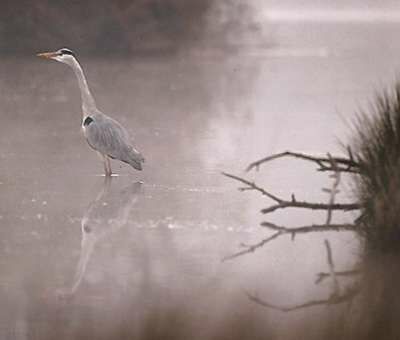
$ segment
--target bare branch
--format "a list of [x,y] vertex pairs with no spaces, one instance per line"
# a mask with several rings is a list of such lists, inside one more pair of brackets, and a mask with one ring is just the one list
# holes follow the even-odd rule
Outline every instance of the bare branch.
[[357,175],[361,174],[360,170],[353,168],[345,168],[339,167],[336,169],[333,168],[328,166],[322,168],[318,168],[317,171],[324,172],[328,172],[337,171],[342,173],[346,173],[359,174]]
[[289,228],[290,227],[279,226],[273,223],[269,222],[262,222],[260,226],[266,227],[275,231],[279,231],[282,234],[294,234],[303,233],[316,232],[339,231],[354,231],[358,229],[358,225],[349,223],[350,224],[315,224],[304,226]]
[[356,163],[354,159],[354,157],[350,146],[348,145],[346,149],[347,149],[348,154],[349,158],[350,161]]
[[[258,170],[261,164],[280,158],[285,157],[292,157],[316,163],[319,167],[319,171],[332,171],[330,158],[324,157],[318,157],[296,152],[287,151],[281,153],[275,154],[261,159],[252,163],[248,166],[246,170],[247,172],[255,168]],[[358,173],[360,171],[360,167],[358,163],[352,158],[337,157],[333,157],[338,166],[343,166],[339,167],[339,171],[348,172],[354,172]]]
[[331,204],[319,203],[315,203],[303,201],[287,201],[281,200],[281,202],[261,210],[262,213],[267,214],[279,209],[292,208],[299,208],[313,210],[340,210],[344,211],[357,210],[361,209],[361,205],[357,203],[339,203]]
[[[342,157],[332,157],[328,152],[327,157],[320,157],[312,156],[307,154],[288,151],[271,155],[250,164],[246,170],[249,171],[256,167],[257,171],[261,165],[273,160],[285,157],[291,157],[311,162],[317,164],[319,171],[327,171],[332,172],[331,177],[333,181],[331,188],[322,189],[329,194],[329,199],[327,203],[319,203],[303,201],[298,201],[293,193],[288,201],[269,192],[255,183],[241,177],[223,172],[224,175],[246,185],[238,190],[242,191],[255,190],[275,202],[270,206],[260,211],[265,214],[270,213],[280,209],[293,208],[298,208],[312,210],[322,210],[327,211],[327,215],[325,224],[314,224],[290,228],[272,223],[268,222],[262,222],[261,226],[271,229],[274,233],[268,237],[254,244],[240,244],[245,248],[238,252],[223,258],[224,261],[236,258],[240,256],[254,252],[268,243],[283,235],[289,234],[293,240],[297,234],[315,232],[338,231],[356,231],[360,226],[357,220],[353,223],[332,224],[333,211],[338,210],[347,211],[354,210],[358,210],[362,208],[361,204],[357,203],[335,203],[336,196],[339,192],[339,188],[342,172],[361,174],[361,165],[354,158],[351,149],[347,148],[348,158]],[[358,293],[360,289],[357,285],[348,286],[343,293],[341,293],[338,279],[338,276],[346,276],[355,274],[356,270],[350,271],[336,272],[334,266],[331,247],[329,241],[325,240],[325,245],[327,253],[327,260],[329,268],[329,273],[319,273],[316,282],[317,284],[329,276],[332,280],[333,288],[330,297],[326,299],[311,300],[301,304],[290,306],[281,306],[269,303],[255,295],[245,292],[250,300],[264,307],[270,308],[286,312],[319,305],[329,305],[342,303],[353,299]]]
[[291,196],[291,200],[285,200],[277,196],[272,194],[256,184],[238,176],[223,172],[221,173],[225,176],[231,178],[240,182],[248,186],[238,189],[242,191],[251,190],[259,191],[262,195],[266,196],[276,202],[277,204],[271,206],[267,208],[262,209],[261,212],[265,214],[272,212],[279,209],[290,208],[300,208],[314,210],[342,210],[344,211],[357,210],[361,208],[361,205],[357,203],[345,203],[335,204],[315,203],[303,201],[297,201],[293,193]]
[[253,182],[251,182],[238,176],[223,172],[222,173],[223,175],[230,178],[234,179],[247,185],[249,187],[239,188],[240,191],[253,190],[259,191],[261,194],[268,197],[276,202],[281,203],[282,201],[281,199],[274,195],[268,192],[262,188],[258,186]]
[[341,176],[339,170],[338,172],[338,167],[336,161],[332,158],[330,154],[328,152],[328,156],[331,162],[333,170],[334,169],[335,169],[333,174],[331,176],[334,180],[331,189],[323,189],[323,191],[325,191],[329,193],[329,199],[326,224],[330,224],[332,219],[332,207],[335,201],[336,196],[339,192],[338,187],[340,183]]
[[331,305],[343,303],[351,300],[358,294],[360,290],[358,286],[354,286],[348,288],[342,295],[336,296],[332,295],[330,298],[326,299],[315,300],[311,300],[301,304],[289,306],[282,306],[270,303],[262,299],[255,295],[249,294],[251,293],[246,292],[246,294],[250,300],[264,307],[284,312],[289,312],[305,308],[322,305]]

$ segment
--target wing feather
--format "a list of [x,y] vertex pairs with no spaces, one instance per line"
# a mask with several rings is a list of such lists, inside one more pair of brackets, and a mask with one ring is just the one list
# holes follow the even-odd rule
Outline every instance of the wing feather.
[[135,168],[141,170],[141,164],[144,160],[143,156],[133,147],[128,134],[124,127],[122,126],[116,121],[104,115],[97,114],[91,116],[92,120],[87,126],[84,126],[85,136],[89,145],[95,150],[112,158],[117,159],[130,164]]

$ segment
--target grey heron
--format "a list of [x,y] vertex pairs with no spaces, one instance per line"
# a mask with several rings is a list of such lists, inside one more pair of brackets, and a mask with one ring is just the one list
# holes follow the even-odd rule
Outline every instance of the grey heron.
[[142,165],[144,158],[140,152],[136,150],[132,144],[128,133],[124,127],[115,120],[101,112],[97,107],[94,99],[91,93],[83,71],[73,52],[65,47],[53,52],[38,53],[37,56],[48,59],[52,59],[66,64],[72,68],[77,78],[80,90],[82,103],[82,131],[90,147],[97,151],[103,159],[106,178],[112,175],[110,159],[116,159],[129,164],[137,170],[142,170]]

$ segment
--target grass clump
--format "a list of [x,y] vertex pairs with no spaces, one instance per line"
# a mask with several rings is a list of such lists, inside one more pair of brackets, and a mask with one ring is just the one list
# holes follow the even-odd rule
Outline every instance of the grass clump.
[[366,250],[372,252],[387,253],[400,252],[400,82],[393,89],[378,95],[375,102],[372,106],[372,114],[362,113],[357,117],[355,136],[353,147],[357,161],[360,165],[361,175],[356,177],[356,194],[363,208],[361,220],[362,226],[360,234],[364,237]]

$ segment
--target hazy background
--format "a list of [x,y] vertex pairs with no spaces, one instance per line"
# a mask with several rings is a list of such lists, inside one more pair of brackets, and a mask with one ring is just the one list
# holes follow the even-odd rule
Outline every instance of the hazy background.
[[[258,225],[265,219],[258,211],[270,203],[255,193],[237,191],[238,184],[220,175],[222,170],[242,175],[248,163],[263,156],[288,149],[313,153],[342,152],[339,141],[347,142],[351,136],[350,122],[359,108],[367,106],[375,91],[393,84],[400,68],[399,9],[397,2],[353,1],[157,1],[0,1],[0,303],[0,339],[107,339],[156,338],[242,339],[259,337],[272,339],[325,338],[341,332],[348,305],[312,308],[287,314],[262,308],[249,301],[243,291],[255,292],[275,304],[289,305],[329,297],[331,284],[314,285],[315,273],[327,270],[323,239],[329,238],[338,270],[351,268],[360,258],[359,242],[352,233],[299,236],[294,242],[284,236],[255,253],[226,263],[220,259],[240,249],[241,242],[254,243],[271,234]],[[142,173],[114,161],[112,168],[122,176],[113,180],[109,189],[103,185],[102,164],[80,134],[81,107],[79,91],[73,72],[64,65],[34,57],[36,53],[67,46],[77,53],[99,108],[124,124],[147,159]],[[321,191],[331,180],[308,165],[297,161],[279,161],[246,176],[287,199],[294,191],[298,200],[327,201],[327,195]],[[298,211],[280,211],[269,220],[290,226],[323,222],[325,215]],[[351,188],[347,185],[337,199],[352,201]],[[353,220],[356,214],[334,215],[336,222]],[[143,181],[139,189],[134,182]]]
[[190,1],[180,0],[148,0],[84,1],[66,1],[56,2],[48,0],[28,1],[15,1],[3,0],[1,4],[0,23],[0,54],[23,54],[61,45],[70,46],[81,53],[95,56],[138,55],[163,55],[194,47],[202,48],[205,46],[229,51],[236,50],[243,44],[254,44],[264,46],[279,43],[266,25],[269,21],[285,21],[298,20],[317,21],[329,19],[339,21],[345,20],[350,16],[349,21],[367,20],[371,21],[398,21],[398,3],[394,1],[327,1],[309,1],[212,0]]
[[204,0],[206,1],[184,1],[180,0],[164,1],[152,0],[124,1],[69,1],[62,4],[49,1],[36,1],[2,2],[3,8],[1,15],[1,49],[3,53],[24,53],[46,48],[61,41],[66,45],[70,45],[86,54],[100,55],[152,55],[173,53],[187,47],[205,44],[222,48],[234,45],[241,39],[236,34],[248,33],[257,34],[258,28],[254,21],[252,3],[246,2]]

